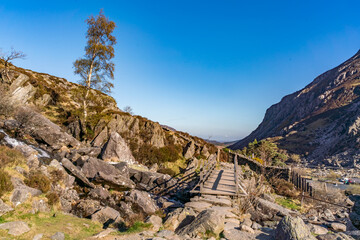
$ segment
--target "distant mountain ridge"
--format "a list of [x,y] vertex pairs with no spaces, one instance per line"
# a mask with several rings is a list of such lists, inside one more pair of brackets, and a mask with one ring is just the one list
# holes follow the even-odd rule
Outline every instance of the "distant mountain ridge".
[[259,140],[269,138],[278,143],[279,147],[287,150],[292,153],[300,154],[310,163],[315,164],[319,164],[323,163],[328,165],[357,166],[360,159],[360,50],[354,56],[340,65],[322,74],[316,78],[311,83],[301,90],[286,96],[278,103],[273,105],[268,109],[262,122],[250,135],[230,146],[233,150],[242,148],[255,139]]

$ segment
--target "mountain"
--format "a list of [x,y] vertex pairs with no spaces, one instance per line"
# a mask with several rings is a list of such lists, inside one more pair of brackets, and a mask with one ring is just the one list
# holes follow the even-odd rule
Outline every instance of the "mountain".
[[231,149],[241,149],[253,140],[269,139],[277,143],[279,147],[286,150],[291,153],[299,154],[310,164],[321,164],[350,167],[357,166],[360,159],[360,50],[355,55],[340,65],[322,74],[316,78],[311,83],[301,90],[286,96],[278,103],[273,105],[268,109],[262,122],[250,135],[230,146]]

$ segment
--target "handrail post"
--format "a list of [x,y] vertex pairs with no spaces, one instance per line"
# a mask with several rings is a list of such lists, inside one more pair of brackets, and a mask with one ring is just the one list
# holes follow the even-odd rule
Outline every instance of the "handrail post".
[[203,190],[203,172],[205,169],[204,170],[205,166],[205,161],[206,160],[202,161],[202,167],[200,173],[200,194]]
[[234,157],[234,161],[235,175],[235,179],[236,191],[236,195],[238,195],[238,167],[237,160],[237,156],[235,153]]

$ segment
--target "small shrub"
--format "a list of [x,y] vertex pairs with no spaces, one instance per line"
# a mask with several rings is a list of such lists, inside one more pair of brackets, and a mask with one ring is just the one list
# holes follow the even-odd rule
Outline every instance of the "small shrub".
[[62,171],[57,169],[54,170],[50,172],[52,182],[57,182],[63,179],[64,175]]
[[169,168],[160,168],[157,172],[164,174],[167,174],[173,177],[176,175],[176,172],[173,170]]
[[6,146],[0,146],[0,167],[3,168],[6,166],[13,165],[17,165],[23,162],[24,162],[25,159],[21,152],[17,151],[19,150],[12,149]]
[[276,194],[287,197],[292,198],[298,196],[298,192],[295,187],[291,182],[286,181],[286,180],[273,177],[270,181],[270,182],[274,189],[276,193]]
[[51,207],[52,206],[58,203],[60,199],[59,198],[58,194],[54,192],[50,192],[46,194],[46,198],[48,199],[48,203]]
[[49,178],[43,174],[41,173],[33,173],[35,174],[31,174],[29,178],[24,181],[26,185],[40,190],[45,193],[49,191],[51,187],[51,182]]
[[13,190],[13,186],[11,181],[11,177],[5,172],[6,171],[0,170],[0,197],[5,193]]

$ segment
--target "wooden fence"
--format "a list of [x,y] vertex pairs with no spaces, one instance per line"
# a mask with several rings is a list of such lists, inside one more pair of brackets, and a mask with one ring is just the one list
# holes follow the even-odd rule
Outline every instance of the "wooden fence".
[[294,184],[296,188],[304,193],[308,193],[310,197],[312,197],[314,196],[314,192],[313,185],[312,187],[308,181],[308,179],[303,177],[295,171],[292,171],[291,174],[290,181]]

